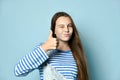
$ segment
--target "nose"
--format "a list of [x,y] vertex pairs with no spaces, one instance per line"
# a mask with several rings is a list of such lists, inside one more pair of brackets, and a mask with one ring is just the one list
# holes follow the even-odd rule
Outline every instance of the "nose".
[[68,26],[65,26],[64,29],[64,31],[69,32],[69,30]]

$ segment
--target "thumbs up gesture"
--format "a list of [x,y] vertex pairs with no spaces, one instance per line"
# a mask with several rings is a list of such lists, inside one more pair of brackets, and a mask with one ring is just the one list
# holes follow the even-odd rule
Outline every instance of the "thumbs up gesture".
[[41,46],[42,48],[45,52],[49,50],[56,49],[58,44],[57,38],[55,38],[52,36],[53,34],[52,30],[51,30],[47,41]]

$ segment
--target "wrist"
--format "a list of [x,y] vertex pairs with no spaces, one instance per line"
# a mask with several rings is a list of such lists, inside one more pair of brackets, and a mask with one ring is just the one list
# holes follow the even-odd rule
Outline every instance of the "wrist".
[[46,52],[48,51],[48,49],[46,45],[44,44],[40,46],[42,47],[41,48]]

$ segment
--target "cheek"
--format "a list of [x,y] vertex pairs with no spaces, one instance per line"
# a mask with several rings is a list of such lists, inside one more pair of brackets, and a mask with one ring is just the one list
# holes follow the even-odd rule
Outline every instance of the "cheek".
[[61,34],[63,33],[57,32],[56,33],[56,38],[59,39],[63,36]]
[[73,33],[73,29],[71,29],[73,28],[69,29],[69,33],[72,34]]
[[59,36],[60,35],[62,34],[62,30],[58,29],[55,29],[55,34]]

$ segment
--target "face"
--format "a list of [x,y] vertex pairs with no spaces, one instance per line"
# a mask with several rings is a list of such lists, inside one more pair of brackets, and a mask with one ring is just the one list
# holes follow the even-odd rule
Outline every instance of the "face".
[[56,36],[59,41],[64,41],[65,42],[69,41],[72,35],[73,31],[72,23],[69,17],[62,16],[60,17],[56,20],[55,31]]

